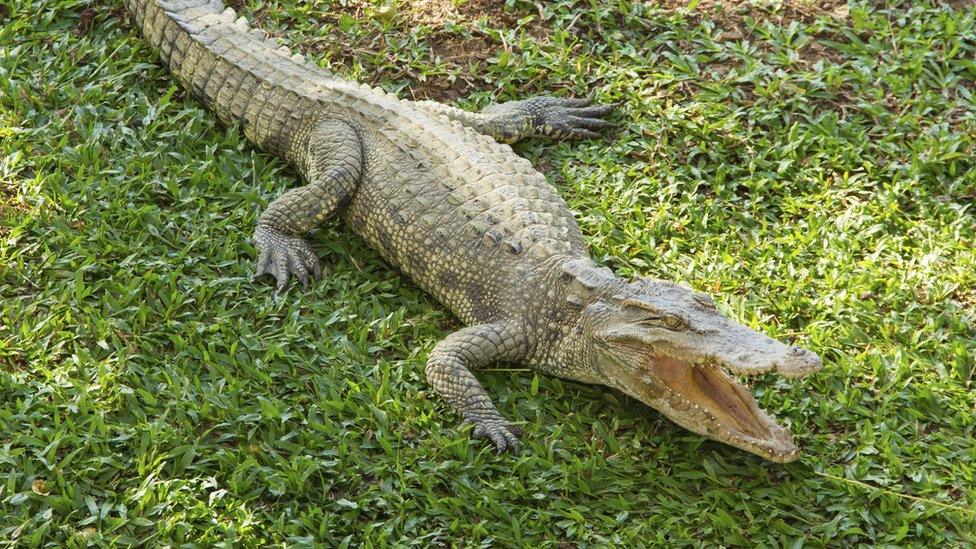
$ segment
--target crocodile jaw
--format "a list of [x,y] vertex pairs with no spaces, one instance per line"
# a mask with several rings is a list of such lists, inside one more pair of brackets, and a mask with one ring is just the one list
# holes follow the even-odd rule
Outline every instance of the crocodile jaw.
[[662,356],[651,358],[627,392],[663,413],[676,423],[694,432],[758,455],[775,462],[784,463],[796,460],[801,453],[788,430],[777,423],[773,417],[761,408],[746,387],[739,383],[721,367],[708,363],[694,364],[678,359]]

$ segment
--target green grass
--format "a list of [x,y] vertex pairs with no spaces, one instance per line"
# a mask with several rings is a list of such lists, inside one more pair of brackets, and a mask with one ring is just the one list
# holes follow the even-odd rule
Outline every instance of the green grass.
[[[754,389],[763,404],[789,424],[805,449],[801,461],[780,466],[684,431],[637,402],[606,389],[503,370],[478,374],[504,414],[525,427],[525,452],[501,457],[457,428],[458,418],[424,383],[424,356],[458,322],[336,222],[318,231],[314,243],[333,273],[309,293],[276,298],[268,281],[249,282],[255,252],[247,240],[261,207],[297,179],[283,163],[252,148],[178,88],[143,41],[108,0],[2,0],[0,38],[0,536],[3,545],[168,544],[398,544],[662,544],[813,546],[865,543],[958,546],[976,543],[976,250],[976,85],[976,11],[920,2],[903,5],[853,4],[846,19],[782,20],[776,6],[745,17],[739,38],[695,13],[651,8],[636,2],[508,2],[506,18],[481,18],[478,28],[332,15],[329,2],[250,2],[244,11],[293,45],[306,44],[320,63],[409,97],[473,88],[467,107],[554,90],[622,101],[621,129],[602,142],[521,144],[516,148],[544,170],[576,212],[595,256],[619,271],[678,280],[715,295],[727,313],[755,328],[815,350],[825,358],[825,371],[805,381],[760,380]],[[435,48],[446,38],[491,49],[458,62]]]

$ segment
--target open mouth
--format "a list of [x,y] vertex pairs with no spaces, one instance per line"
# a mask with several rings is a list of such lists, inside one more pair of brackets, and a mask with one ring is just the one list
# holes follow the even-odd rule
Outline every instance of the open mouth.
[[799,453],[790,433],[761,408],[746,387],[738,382],[721,367],[711,364],[696,364],[668,357],[656,357],[651,359],[647,369],[670,394],[659,396],[654,400],[663,404],[659,409],[680,425],[693,431],[757,454],[773,461],[786,462],[795,460]]

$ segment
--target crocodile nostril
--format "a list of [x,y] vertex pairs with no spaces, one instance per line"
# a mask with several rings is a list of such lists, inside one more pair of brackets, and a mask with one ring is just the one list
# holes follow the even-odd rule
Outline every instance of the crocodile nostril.
[[816,371],[822,368],[822,360],[819,355],[807,349],[799,347],[791,347],[789,352],[792,357],[802,364],[796,366],[810,371]]

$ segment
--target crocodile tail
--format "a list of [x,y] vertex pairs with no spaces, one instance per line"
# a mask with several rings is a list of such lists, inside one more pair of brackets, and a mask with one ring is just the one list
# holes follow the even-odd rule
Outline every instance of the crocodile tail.
[[126,7],[131,14],[136,25],[153,48],[159,51],[162,59],[174,73],[182,66],[194,32],[213,22],[225,9],[221,0],[125,0]]
[[163,62],[182,84],[189,91],[215,112],[222,122],[229,125],[242,124],[248,139],[270,152],[285,156],[287,152],[289,136],[311,105],[292,88],[295,82],[321,82],[331,76],[327,71],[306,62],[302,56],[293,54],[261,31],[251,29],[243,17],[238,17],[232,8],[225,8],[221,0],[126,0],[126,5],[136,24],[152,47],[158,51]]

